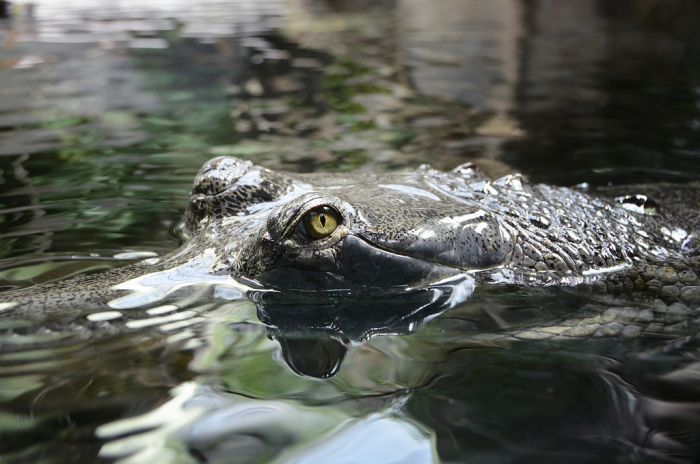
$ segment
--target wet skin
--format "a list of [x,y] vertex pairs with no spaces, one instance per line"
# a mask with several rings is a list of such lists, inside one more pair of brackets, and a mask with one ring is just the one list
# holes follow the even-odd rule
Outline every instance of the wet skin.
[[[232,278],[257,286],[310,291],[333,290],[367,294],[377,290],[423,287],[456,278],[471,278],[477,285],[568,286],[591,290],[595,296],[625,296],[644,303],[625,316],[626,323],[612,331],[635,335],[660,322],[665,331],[671,322],[645,313],[644,304],[671,307],[686,313],[685,324],[696,322],[700,305],[700,286],[697,275],[700,194],[696,185],[629,186],[591,191],[533,184],[518,174],[491,180],[472,165],[462,165],[446,173],[427,166],[382,174],[360,172],[348,175],[278,173],[234,158],[222,157],[208,161],[196,176],[183,223],[188,240],[170,255],[106,272],[4,293],[0,297],[11,308],[0,315],[43,313],[71,308],[95,308],[121,301],[149,276],[174,272],[179,276],[192,272],[218,279]],[[608,319],[582,323],[580,318],[559,332],[593,334],[604,324],[620,321]]]

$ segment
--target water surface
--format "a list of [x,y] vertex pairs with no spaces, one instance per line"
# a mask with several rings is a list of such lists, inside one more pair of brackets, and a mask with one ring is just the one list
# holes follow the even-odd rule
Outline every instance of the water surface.
[[[0,27],[0,286],[9,290],[167,253],[180,243],[174,230],[197,168],[212,156],[232,154],[273,168],[300,171],[386,170],[429,162],[441,169],[476,160],[494,175],[518,170],[536,180],[567,186],[587,181],[592,185],[697,180],[700,173],[700,11],[692,1],[615,1],[405,0],[373,2],[120,1],[110,5],[45,0],[11,3]],[[700,459],[700,348],[696,339],[598,339],[565,344],[551,342],[503,343],[494,342],[503,331],[557,320],[592,303],[584,298],[554,289],[478,289],[470,300],[447,311],[418,300],[371,301],[326,307],[321,314],[259,297],[254,304],[236,286],[200,287],[160,303],[40,324],[14,318],[0,320],[0,462],[692,462]]]

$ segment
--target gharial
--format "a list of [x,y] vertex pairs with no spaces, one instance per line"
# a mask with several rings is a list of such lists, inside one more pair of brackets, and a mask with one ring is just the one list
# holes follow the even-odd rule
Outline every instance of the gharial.
[[[170,280],[186,282],[193,269],[214,279],[233,278],[244,282],[277,289],[342,290],[352,293],[430,285],[467,275],[479,286],[506,283],[527,286],[552,285],[586,287],[595,295],[641,294],[648,303],[628,311],[620,330],[632,334],[663,330],[681,321],[686,331],[700,322],[700,211],[700,191],[698,183],[626,186],[595,189],[557,187],[531,183],[519,173],[492,180],[468,163],[445,173],[428,166],[386,173],[326,174],[282,174],[232,157],[218,157],[207,162],[196,176],[184,217],[185,244],[169,254],[104,272],[0,293],[3,309],[0,318],[111,306],[168,271]],[[583,331],[580,324],[570,323],[572,334],[592,334],[596,329],[594,325]],[[671,311],[676,315],[670,320],[665,314]]]

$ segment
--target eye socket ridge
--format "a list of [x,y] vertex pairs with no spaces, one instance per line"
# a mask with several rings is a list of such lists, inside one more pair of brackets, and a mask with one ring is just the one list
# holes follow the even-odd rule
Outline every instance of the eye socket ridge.
[[305,212],[301,218],[298,225],[298,230],[303,236],[312,240],[318,240],[327,237],[333,233],[342,222],[342,217],[336,209],[328,205],[319,205]]

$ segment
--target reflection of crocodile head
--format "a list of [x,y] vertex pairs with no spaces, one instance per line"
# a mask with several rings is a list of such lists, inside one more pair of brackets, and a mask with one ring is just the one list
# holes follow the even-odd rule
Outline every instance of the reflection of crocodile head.
[[[222,157],[206,162],[195,179],[185,220],[190,235],[206,235],[219,255],[218,271],[225,271],[237,277],[247,277],[272,287],[322,289],[412,286],[435,282],[466,273],[486,281],[544,284],[578,284],[631,268],[635,261],[657,259],[682,259],[696,250],[697,214],[688,214],[693,205],[684,208],[677,203],[666,209],[646,208],[642,196],[628,196],[615,199],[603,195],[593,196],[571,189],[529,184],[521,175],[511,175],[492,181],[468,164],[446,173],[427,167],[384,174],[360,173],[346,176],[315,174],[280,174],[234,158]],[[684,212],[673,217],[675,209]]]
[[425,321],[436,316],[445,309],[452,288],[430,288],[398,293],[390,293],[364,298],[330,298],[326,295],[300,292],[293,293],[259,292],[250,292],[249,296],[256,305],[258,318],[268,326],[269,335],[280,343],[284,360],[291,369],[300,374],[320,378],[332,377],[339,370],[350,343],[354,341],[365,341],[377,335],[399,335],[410,334]]

